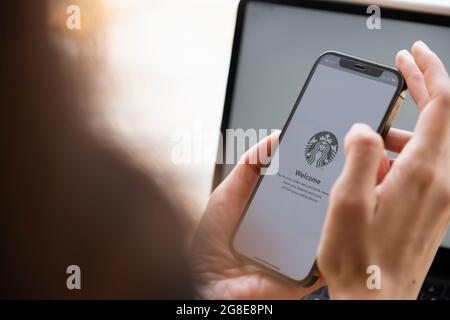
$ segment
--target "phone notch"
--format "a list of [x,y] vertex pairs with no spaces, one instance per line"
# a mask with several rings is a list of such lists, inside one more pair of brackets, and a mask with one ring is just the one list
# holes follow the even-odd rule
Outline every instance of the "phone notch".
[[347,69],[348,69],[374,77],[379,77],[382,75],[383,71],[382,69],[374,67],[369,64],[361,62],[343,58],[341,58],[339,63],[340,67]]

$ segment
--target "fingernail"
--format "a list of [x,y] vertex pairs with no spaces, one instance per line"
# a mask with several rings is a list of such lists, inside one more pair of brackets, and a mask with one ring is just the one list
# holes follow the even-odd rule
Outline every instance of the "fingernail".
[[366,124],[362,123],[357,123],[353,124],[350,131],[353,132],[367,131],[367,130],[371,131],[371,127]]
[[422,41],[418,41],[417,40],[416,45],[419,47],[424,50],[430,51],[429,47]]
[[404,49],[400,51],[401,54],[405,56],[409,59],[413,60],[414,59],[412,55],[408,50]]
[[404,50],[406,55],[412,59],[413,59],[413,57],[411,53],[407,50]]

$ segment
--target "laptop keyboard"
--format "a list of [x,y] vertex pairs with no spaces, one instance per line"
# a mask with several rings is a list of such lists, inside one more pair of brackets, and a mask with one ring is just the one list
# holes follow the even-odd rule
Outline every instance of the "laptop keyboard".
[[[419,294],[419,300],[450,300],[450,283],[437,279],[427,279],[424,283]],[[329,300],[328,287],[324,287],[317,290],[310,295],[304,298],[306,300]]]
[[323,287],[315,291],[311,294],[305,297],[304,300],[329,300],[328,288],[327,287]]
[[419,295],[419,299],[422,300],[450,300],[450,284],[443,281],[435,280],[429,280],[427,279],[424,283],[424,284]]

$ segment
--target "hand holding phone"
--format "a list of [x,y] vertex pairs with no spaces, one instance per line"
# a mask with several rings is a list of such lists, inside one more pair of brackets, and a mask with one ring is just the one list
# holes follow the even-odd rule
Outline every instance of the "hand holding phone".
[[[311,288],[304,288],[280,279],[251,265],[248,259],[240,259],[231,252],[228,244],[260,177],[261,164],[248,163],[247,159],[254,159],[258,148],[271,151],[278,135],[273,134],[249,150],[228,176],[216,189],[212,195],[197,231],[191,250],[192,273],[195,281],[198,296],[202,298],[219,299],[298,299],[324,285],[322,277]],[[331,298],[370,298],[365,291],[361,291],[361,286],[366,284],[367,277],[366,270],[355,277],[355,273],[347,268],[361,262],[343,258],[342,249],[339,245],[350,247],[346,252],[347,258],[369,257],[358,255],[361,249],[348,245],[364,244],[367,248],[366,253],[372,255],[377,252],[382,252],[384,243],[395,259],[386,256],[392,261],[402,261],[407,264],[399,268],[401,272],[420,266],[423,275],[433,256],[433,250],[421,259],[416,259],[421,253],[416,250],[395,249],[393,241],[401,239],[406,233],[391,233],[387,242],[375,241],[367,243],[367,239],[353,237],[345,220],[338,221],[333,230],[326,228],[331,225],[328,219],[324,227],[329,230],[323,233],[324,237],[319,250],[318,263],[330,289]],[[431,104],[427,86],[423,78],[417,80],[417,65],[404,58],[398,60],[397,64],[411,87],[410,92],[421,110]],[[385,148],[399,153],[411,139],[412,134],[396,129],[391,129],[385,140]],[[411,287],[395,286],[392,290],[372,291],[380,294],[379,298],[399,297],[403,298],[414,296],[415,292]],[[421,198],[405,192],[401,189],[395,188],[393,205],[400,208],[408,201],[410,195],[415,207]],[[402,219],[394,219],[394,215],[384,215],[385,222],[392,230],[415,231]],[[438,214],[429,216],[435,218],[440,216],[442,219],[433,219],[426,229],[420,231],[424,235],[428,235],[432,226],[442,226],[445,220],[441,209]],[[391,270],[384,270],[382,276],[382,288],[389,288],[389,280],[396,279]],[[440,110],[437,123],[448,123],[448,118],[442,116],[445,99],[439,98]],[[430,195],[441,196],[446,188],[441,184],[433,184],[433,189]],[[444,88],[450,87],[444,76],[446,71],[438,73]],[[450,164],[448,154],[439,161],[441,165]],[[386,177],[389,169],[379,171],[380,180]],[[336,218],[343,217],[337,210],[328,216]],[[438,236],[426,238],[431,243],[438,242]],[[346,244],[339,232],[349,235]],[[382,238],[386,233],[386,229],[377,232]],[[416,288],[420,286],[420,277],[416,277]],[[427,115],[428,120],[421,122],[435,125]],[[450,173],[450,168],[438,168],[444,172]],[[359,221],[350,221],[351,225],[358,226]],[[389,162],[384,153],[382,163]],[[439,97],[444,96],[445,90],[440,90]],[[417,221],[415,227],[420,226],[423,221]],[[408,259],[404,259],[407,250],[410,255]],[[364,162],[356,161],[365,168]],[[340,267],[344,271],[336,274]],[[412,182],[417,183],[413,174]],[[335,250],[329,245],[337,245]],[[325,261],[323,257],[329,257],[329,261]],[[426,58],[420,65],[429,64],[425,62]],[[371,134],[374,130],[366,128]],[[411,210],[410,215],[418,211]],[[345,282],[348,287],[341,287]],[[326,251],[333,253],[326,255]],[[416,242],[412,245],[421,244]]]
[[235,229],[260,177],[260,173],[265,161],[252,162],[252,159],[262,160],[260,156],[270,156],[279,139],[279,132],[274,132],[247,151],[222,183],[213,192],[200,222],[190,250],[191,273],[195,284],[196,296],[202,299],[243,299],[247,300],[290,299],[297,300],[325,285],[320,279],[312,287],[304,288],[272,276],[245,260],[239,258],[231,252],[229,244]]
[[[397,64],[405,78],[411,95],[417,104],[420,114],[414,134],[396,130],[389,135],[385,142],[386,148],[400,154],[381,178],[377,179],[380,161],[384,153],[382,140],[369,127],[359,125],[353,128],[347,137],[346,164],[332,191],[330,205],[323,232],[318,255],[318,266],[328,285],[331,298],[348,299],[416,299],[429,268],[447,230],[450,218],[450,188],[448,179],[450,171],[450,79],[440,59],[422,42],[416,42],[412,49],[412,55],[404,49],[397,56]],[[374,279],[368,282],[370,275]]]

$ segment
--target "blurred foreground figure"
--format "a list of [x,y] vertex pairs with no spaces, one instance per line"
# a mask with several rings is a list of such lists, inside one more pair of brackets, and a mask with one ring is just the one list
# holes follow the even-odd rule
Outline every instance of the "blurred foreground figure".
[[[0,54],[1,102],[3,112],[1,129],[2,145],[2,205],[0,212],[0,298],[181,298],[192,296],[183,255],[185,225],[182,221],[183,215],[148,175],[111,144],[95,136],[88,127],[88,116],[83,109],[89,100],[87,93],[89,78],[78,65],[68,67],[65,59],[50,41],[46,2],[31,1],[2,1],[0,5],[0,28],[2,43]],[[66,268],[71,265],[78,265],[81,269],[81,290],[68,290]]]

